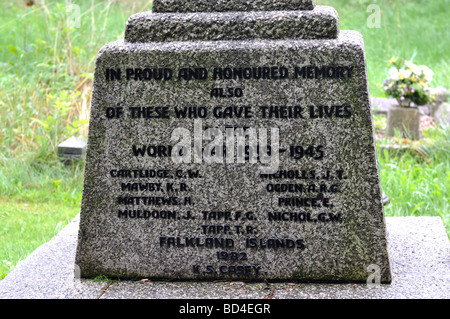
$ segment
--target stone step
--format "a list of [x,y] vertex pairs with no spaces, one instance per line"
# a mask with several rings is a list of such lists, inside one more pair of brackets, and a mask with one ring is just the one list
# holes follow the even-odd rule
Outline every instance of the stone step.
[[[177,299],[215,299],[225,300],[238,298],[249,299],[262,299],[268,293],[267,282],[238,282],[225,280],[211,281],[153,281],[148,280],[130,281],[122,280],[108,287],[108,282],[80,279],[79,267],[74,263],[80,219],[79,214],[72,222],[48,242],[41,246],[17,265],[13,271],[0,281],[0,299],[70,299],[139,299],[143,298],[160,299],[170,299],[171,304]],[[332,284],[314,283],[270,282],[271,286],[274,290],[274,299],[319,299],[323,298],[336,299],[444,299],[449,297],[450,285],[450,245],[441,217],[386,217],[386,223],[393,278],[392,284],[360,283],[353,282]]]
[[152,7],[153,12],[217,12],[240,11],[275,11],[280,10],[287,11],[291,10],[295,11],[300,10],[312,10],[315,6],[315,0],[255,0],[251,1],[235,0],[197,0],[193,1],[179,0],[154,0]]
[[270,40],[293,39],[336,39],[339,33],[339,21],[338,14],[334,8],[326,6],[316,6],[313,10],[305,11],[264,11],[242,12],[206,13],[201,12],[191,13],[156,13],[150,11],[136,14],[130,17],[127,23],[125,34],[125,42],[160,42],[183,41],[247,40],[262,39]]

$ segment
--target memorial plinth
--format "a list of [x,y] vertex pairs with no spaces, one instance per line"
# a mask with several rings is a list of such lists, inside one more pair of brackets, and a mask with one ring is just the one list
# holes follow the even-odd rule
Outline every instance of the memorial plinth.
[[363,39],[359,33],[352,31],[339,31],[337,13],[333,8],[316,6],[310,1],[250,1],[247,8],[241,1],[229,1],[221,10],[213,11],[207,1],[155,1],[154,12],[140,13],[129,18],[124,39],[106,45],[99,52],[96,62],[78,246],[76,261],[83,277],[105,276],[127,278],[193,279],[202,280],[223,279],[323,281],[366,281],[371,273],[382,282],[391,282],[384,217],[369,98]]

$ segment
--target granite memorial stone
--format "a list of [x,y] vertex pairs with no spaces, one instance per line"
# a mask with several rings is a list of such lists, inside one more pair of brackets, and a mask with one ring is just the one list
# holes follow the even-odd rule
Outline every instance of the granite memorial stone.
[[153,0],[153,11],[136,14],[129,18],[124,39],[106,45],[100,49],[96,62],[76,263],[81,268],[81,277],[94,277],[101,274],[109,277],[212,280],[288,280],[334,282],[343,281],[366,282],[370,277],[386,283],[391,281],[383,208],[370,107],[363,40],[359,32],[340,31],[337,11],[330,7],[316,6],[313,0],[205,1]]

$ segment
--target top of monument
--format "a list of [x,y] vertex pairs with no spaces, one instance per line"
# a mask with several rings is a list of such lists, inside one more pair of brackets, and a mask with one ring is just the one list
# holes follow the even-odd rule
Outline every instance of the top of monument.
[[334,8],[327,6],[316,6],[313,10],[285,11],[255,11],[251,12],[243,11],[221,12],[154,12],[150,11],[134,14],[127,21],[125,36],[126,42],[156,42],[189,41],[245,40],[260,39],[272,40],[301,39],[332,39],[337,38],[339,31],[339,19],[338,14]]
[[153,0],[152,12],[217,12],[240,11],[287,11],[310,10],[314,9],[315,5],[315,0]]

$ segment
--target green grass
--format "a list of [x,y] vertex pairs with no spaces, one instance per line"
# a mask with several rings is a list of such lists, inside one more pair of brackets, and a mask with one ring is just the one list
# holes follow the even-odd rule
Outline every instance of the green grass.
[[71,220],[79,212],[83,180],[83,160],[75,160],[66,164],[58,160],[50,161],[46,163],[33,162],[26,159],[7,159],[3,158],[0,162],[0,277],[1,280],[17,263],[38,247],[49,240]]
[[[66,12],[65,0],[42,0],[27,8],[24,0],[8,0],[0,3],[0,119],[0,279],[4,277],[18,262],[64,227],[79,211],[83,179],[83,162],[65,165],[56,157],[56,146],[68,137],[74,135],[86,138],[95,58],[100,47],[109,42],[123,38],[126,20],[133,13],[151,9],[151,0],[106,1],[102,0],[71,1],[80,6],[80,27],[70,26],[70,12]],[[449,0],[433,1],[392,0],[388,1],[348,0],[317,0],[318,4],[330,5],[336,8],[340,16],[340,28],[360,31],[364,37],[370,87],[372,95],[381,95],[377,85],[386,78],[387,62],[393,55],[414,59],[415,63],[428,65],[436,73],[432,85],[449,87],[450,67],[448,60],[450,27],[448,15]],[[388,216],[430,215],[442,217],[450,234],[449,205],[449,129],[429,131],[429,139],[434,143],[425,147],[418,157],[416,153],[396,153],[379,151],[380,172],[383,191],[391,197],[391,203],[385,208]],[[377,3],[381,10],[381,28],[367,28],[367,5]],[[377,117],[375,126],[382,127],[384,120]]]
[[[443,86],[448,87],[450,83],[450,62],[449,58],[450,46],[450,24],[449,14],[450,0],[380,0],[376,1],[370,0],[317,0],[316,3],[322,5],[329,5],[335,8],[339,14],[341,30],[355,30],[360,32],[364,39],[371,96],[382,96],[381,90],[377,87],[377,83],[382,83],[387,76],[387,61],[394,56],[412,59],[416,64],[429,66],[435,73],[432,86]],[[369,4],[375,4],[379,6],[381,15],[380,28],[370,28],[366,22],[373,11],[367,11]]]
[[66,12],[65,0],[53,1],[41,1],[28,8],[23,0],[0,2],[0,33],[0,113],[0,224],[0,280],[17,264],[39,246],[49,240],[79,212],[83,179],[83,161],[65,165],[56,156],[58,144],[74,134],[86,139],[93,70],[97,52],[102,45],[123,37],[125,23],[131,13],[151,9],[151,1],[72,1],[80,6],[80,27],[70,27],[70,12]]
[[[441,216],[447,232],[450,236],[450,127],[443,129],[431,128],[425,132],[425,139],[421,141],[419,145],[409,150],[389,151],[378,147],[378,158],[380,173],[381,185],[384,193],[390,197],[391,201],[385,208],[385,215],[390,216]],[[379,144],[384,142],[379,140]]]
[[26,258],[31,252],[44,243],[48,241],[62,229],[76,214],[79,210],[79,205],[67,205],[67,203],[49,202],[42,201],[38,202],[32,201],[27,199],[22,201],[16,198],[10,198],[1,196],[0,199],[0,242],[2,243],[0,247],[0,279],[10,272],[19,260]]
[[49,151],[53,151],[58,143],[66,137],[80,132],[86,134],[86,121],[88,117],[92,79],[96,55],[100,47],[105,44],[123,37],[125,23],[132,12],[151,9],[150,1],[75,1],[80,7],[80,26],[72,25],[71,12],[66,12],[65,0],[36,2],[33,6],[27,7],[24,0],[14,0],[0,3],[1,13],[0,18],[0,64],[0,118],[2,125],[0,136],[3,154],[14,156],[37,152],[45,160]]

